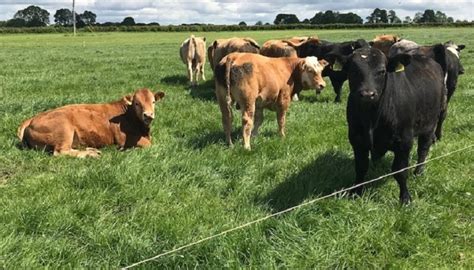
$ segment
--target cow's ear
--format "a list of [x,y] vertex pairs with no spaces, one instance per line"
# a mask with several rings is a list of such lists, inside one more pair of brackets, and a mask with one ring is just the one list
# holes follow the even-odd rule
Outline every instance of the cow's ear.
[[133,101],[133,95],[129,94],[129,95],[124,96],[122,100],[128,105],[132,105]]
[[203,41],[206,41],[206,37],[203,37]]
[[218,43],[218,42],[216,39],[213,43],[214,50],[216,47],[217,49]]
[[165,94],[164,92],[159,91],[157,92],[156,92],[154,96],[155,96],[155,101],[158,101],[164,98]]
[[375,45],[374,44],[374,41],[370,41],[367,43],[371,46]]
[[328,64],[329,66],[329,62],[325,61],[327,60],[322,59],[318,61],[319,63],[323,68],[327,66]]
[[465,45],[458,45],[458,50],[460,51],[464,49],[465,47]]
[[390,58],[389,58],[387,66],[387,72],[403,72],[405,68],[405,66],[409,65],[411,61],[411,55],[407,54],[399,54],[395,56]]

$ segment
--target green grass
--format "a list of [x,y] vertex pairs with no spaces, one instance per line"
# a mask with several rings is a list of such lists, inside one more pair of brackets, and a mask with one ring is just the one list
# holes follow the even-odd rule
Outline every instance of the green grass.
[[[219,110],[214,97],[211,70],[206,66],[207,81],[191,93],[186,89],[185,68],[179,59],[178,48],[188,33],[96,33],[73,37],[61,34],[0,36],[0,268],[114,268],[125,266],[173,248],[352,185],[354,177],[353,158],[347,135],[345,105],[348,89],[345,83],[343,104],[333,104],[334,93],[329,83],[322,95],[316,97],[312,92],[305,93],[301,101],[291,105],[287,120],[287,138],[278,138],[275,113],[266,110],[260,137],[253,139],[251,153],[241,149],[240,117],[237,113],[234,122],[236,145],[231,149],[225,145]],[[397,268],[446,269],[474,267],[474,153],[464,152],[430,163],[424,176],[408,178],[414,202],[405,208],[398,203],[398,187],[392,177],[374,185],[359,199],[343,197],[332,198],[145,264],[139,268],[195,268],[210,269],[233,268],[288,268],[292,269],[325,268]],[[100,159],[77,159],[66,157],[53,157],[43,152],[17,149],[16,130],[21,121],[42,111],[69,103],[94,103],[114,100],[140,87],[149,87],[167,92],[165,99],[157,105],[157,118],[153,124],[154,145],[147,149],[137,149],[121,152],[112,147],[105,149]],[[450,106],[443,140],[432,147],[430,156],[434,157],[472,144],[474,135],[474,28],[389,29],[425,45],[452,39],[467,46],[461,55],[466,74],[461,77]],[[282,31],[205,33],[208,43],[214,39],[235,36],[251,36],[261,43],[268,39],[317,34],[324,39],[339,41],[361,38],[369,39],[385,30]],[[388,173],[393,155],[389,154],[381,163],[370,168],[367,179]]]

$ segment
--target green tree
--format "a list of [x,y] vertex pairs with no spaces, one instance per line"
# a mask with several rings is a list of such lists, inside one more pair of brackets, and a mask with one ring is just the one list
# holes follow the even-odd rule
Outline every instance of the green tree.
[[5,25],[7,27],[25,27],[26,25],[26,21],[23,19],[19,18],[15,18],[7,21]]
[[372,24],[384,23],[388,23],[388,17],[387,12],[385,9],[381,9],[377,8],[367,17],[366,16],[367,22],[367,23]]
[[339,13],[337,17],[337,23],[346,24],[361,24],[363,23],[363,19],[358,15],[354,13],[350,12],[348,13]]
[[41,8],[37,6],[32,5],[22,10],[18,10],[14,15],[14,19],[22,19],[26,22],[26,26],[45,26],[49,24],[49,17],[50,13],[48,11]]
[[136,24],[133,17],[125,17],[123,21],[122,20],[121,24],[127,26],[131,26]]
[[399,17],[397,16],[395,11],[393,10],[389,10],[388,13],[388,20],[390,24],[397,23],[401,23],[401,21]]
[[80,15],[81,20],[85,23],[83,24],[90,25],[95,24],[96,22],[97,15],[95,13],[86,10],[85,12]]
[[403,23],[409,24],[413,22],[410,16],[406,16],[404,19]]
[[241,23],[240,21],[238,25],[241,26],[247,26],[247,24],[243,21],[241,21]]
[[428,9],[426,9],[421,17],[421,18],[419,22],[422,23],[429,23],[436,22],[436,16],[434,10]]
[[65,26],[69,26],[73,24],[73,15],[71,11],[71,10],[62,8],[64,9],[61,9],[57,10],[54,16],[54,22],[58,25]]
[[254,24],[257,26],[259,26],[263,25],[263,22],[262,21],[258,21]]
[[301,23],[295,14],[278,14],[275,19],[274,22],[275,25],[282,24],[294,24]]

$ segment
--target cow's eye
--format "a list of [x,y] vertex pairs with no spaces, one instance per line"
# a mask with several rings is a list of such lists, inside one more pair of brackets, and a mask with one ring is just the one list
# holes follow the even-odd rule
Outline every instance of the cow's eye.
[[137,102],[134,103],[136,104],[134,105],[139,106],[139,103]]

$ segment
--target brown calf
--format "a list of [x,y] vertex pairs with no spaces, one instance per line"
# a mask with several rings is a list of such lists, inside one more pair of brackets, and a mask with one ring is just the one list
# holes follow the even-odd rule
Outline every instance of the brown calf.
[[[97,157],[101,152],[96,149],[109,145],[118,145],[122,149],[133,147],[145,147],[151,145],[150,125],[155,116],[154,111],[154,103],[164,97],[164,92],[153,93],[148,89],[138,89],[133,95],[128,95],[117,101],[105,104],[77,104],[64,106],[41,113],[23,122],[18,129],[18,137],[26,147],[49,151],[56,155],[68,155],[76,157]],[[77,150],[78,147],[88,147],[84,150]]]
[[263,108],[276,110],[280,135],[285,137],[285,119],[293,91],[312,88],[318,91],[325,87],[325,82],[320,74],[327,63],[324,59],[319,61],[316,57],[298,58],[289,57],[271,58],[256,54],[246,53],[232,53],[221,60],[215,70],[216,82],[216,94],[222,114],[222,120],[227,143],[232,146],[231,133],[232,114],[231,107],[234,100],[241,107],[243,131],[243,143],[245,149],[250,149],[250,135],[257,135],[259,127],[263,120]]
[[[182,43],[180,47],[180,56],[183,62],[187,67],[188,78],[191,85],[196,85],[198,80],[199,74],[203,80],[205,80],[204,69],[206,58],[206,40],[204,36],[203,38],[192,35]],[[194,79],[192,78],[194,73]]]

